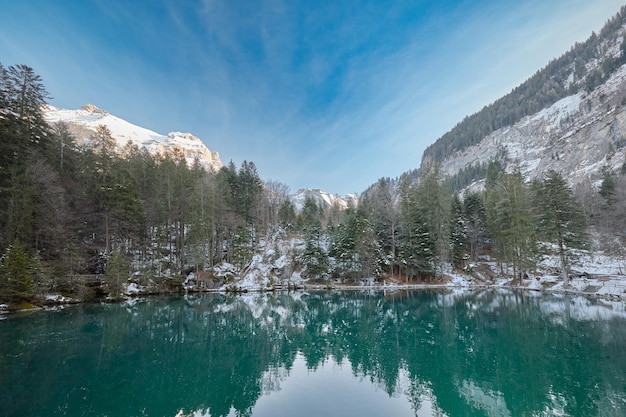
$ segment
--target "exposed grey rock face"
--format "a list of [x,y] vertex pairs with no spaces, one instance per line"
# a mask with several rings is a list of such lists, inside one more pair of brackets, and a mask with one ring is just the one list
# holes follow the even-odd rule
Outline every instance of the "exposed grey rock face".
[[[525,118],[512,126],[500,129],[485,137],[481,142],[462,151],[454,153],[442,161],[440,166],[443,173],[453,175],[463,168],[497,159],[506,162],[507,170],[512,171],[517,165],[528,179],[541,178],[550,170],[554,170],[564,175],[572,185],[588,180],[595,181],[600,178],[602,167],[606,165],[616,170],[621,169],[626,159],[626,66],[622,66],[605,84],[590,93],[581,92],[565,98],[536,114]],[[421,166],[430,162],[425,160]]]

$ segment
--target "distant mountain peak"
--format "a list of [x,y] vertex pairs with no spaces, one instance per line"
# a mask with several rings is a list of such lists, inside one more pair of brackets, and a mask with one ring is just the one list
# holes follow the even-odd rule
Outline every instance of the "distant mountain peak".
[[100,113],[105,115],[109,114],[108,112],[104,110],[99,108],[92,104],[88,103],[84,105],[78,110],[82,110],[85,111],[89,113]]
[[344,210],[350,207],[356,207],[358,204],[358,196],[351,194],[342,197],[338,195],[329,193],[318,188],[302,188],[297,190],[295,194],[292,195],[292,199],[298,211],[304,207],[305,201],[307,199],[312,199],[320,207],[328,209],[335,207],[339,208],[340,210]]

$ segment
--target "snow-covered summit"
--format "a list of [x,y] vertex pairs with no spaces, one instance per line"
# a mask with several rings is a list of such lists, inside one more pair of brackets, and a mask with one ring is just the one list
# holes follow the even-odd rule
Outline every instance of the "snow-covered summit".
[[70,110],[58,108],[49,105],[44,107],[44,116],[47,122],[52,123],[63,122],[67,123],[71,131],[80,142],[89,143],[91,136],[99,125],[105,125],[111,132],[113,137],[117,142],[118,150],[122,150],[129,141],[138,146],[146,149],[153,154],[159,153],[163,154],[175,148],[182,149],[188,164],[193,164],[196,157],[205,169],[218,170],[223,166],[218,153],[210,151],[200,139],[189,133],[172,132],[167,135],[163,135],[142,127],[135,125],[91,104],[87,104],[76,110]]
[[358,203],[358,196],[351,194],[342,197],[337,195],[329,193],[320,189],[303,188],[296,191],[296,193],[292,195],[292,200],[297,210],[301,210],[304,206],[305,202],[307,198],[312,199],[319,207],[326,208],[338,207],[340,210],[344,210],[350,207],[356,207]]
[[108,115],[109,113],[105,110],[101,109],[94,105],[89,103],[87,103],[79,109],[84,111],[88,113],[100,113],[104,115]]

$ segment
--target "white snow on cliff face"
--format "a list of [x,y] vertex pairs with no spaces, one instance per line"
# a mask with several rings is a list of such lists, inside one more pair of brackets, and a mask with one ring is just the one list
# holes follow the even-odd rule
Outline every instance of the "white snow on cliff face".
[[326,208],[338,207],[341,210],[345,210],[350,207],[356,208],[358,203],[358,199],[357,195],[349,194],[343,197],[333,194],[331,194],[320,189],[314,189],[307,188],[303,189],[299,189],[291,198],[297,210],[299,211],[303,208],[307,198],[312,199],[319,207]]
[[461,151],[453,153],[442,161],[440,167],[444,174],[453,175],[468,166],[486,163],[496,159],[506,163],[508,172],[513,170],[517,165],[527,179],[543,178],[549,170],[554,170],[562,174],[573,185],[589,180],[595,183],[601,176],[602,167],[606,165],[616,171],[620,169],[626,160],[626,72],[626,66],[621,66],[605,83],[589,93],[582,91],[562,99],[534,115],[528,116],[511,126],[502,128],[488,135],[477,144]]
[[115,116],[91,104],[88,104],[76,110],[60,109],[49,105],[44,107],[44,116],[47,122],[51,124],[62,122],[68,123],[70,130],[75,136],[78,141],[85,144],[89,143],[91,136],[99,125],[106,125],[111,132],[113,138],[117,141],[118,151],[122,150],[129,141],[141,148],[145,148],[152,154],[160,153],[164,154],[175,148],[182,149],[187,162],[191,166],[197,157],[201,166],[208,170],[218,170],[223,166],[218,153],[210,151],[200,139],[189,133],[173,132],[167,135],[163,135],[142,127],[135,125]]

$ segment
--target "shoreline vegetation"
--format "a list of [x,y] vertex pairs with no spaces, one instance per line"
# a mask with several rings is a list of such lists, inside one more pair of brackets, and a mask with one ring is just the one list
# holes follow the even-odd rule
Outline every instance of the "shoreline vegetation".
[[324,282],[320,280],[303,280],[298,282],[270,285],[253,285],[239,286],[235,283],[215,288],[201,288],[194,285],[184,285],[177,289],[162,290],[158,291],[129,284],[123,296],[114,299],[109,297],[95,298],[84,300],[64,296],[60,294],[49,294],[30,303],[22,303],[18,305],[0,304],[0,315],[57,308],[70,305],[98,302],[121,302],[151,296],[215,293],[228,294],[323,291],[389,291],[420,290],[476,291],[491,290],[527,291],[537,293],[551,293],[577,295],[626,303],[626,279],[618,275],[584,275],[569,278],[566,286],[560,277],[547,275],[518,279],[500,278],[490,282],[480,281],[467,274],[450,273],[426,282],[405,282],[392,278],[383,280],[365,279],[349,283],[333,280]]

